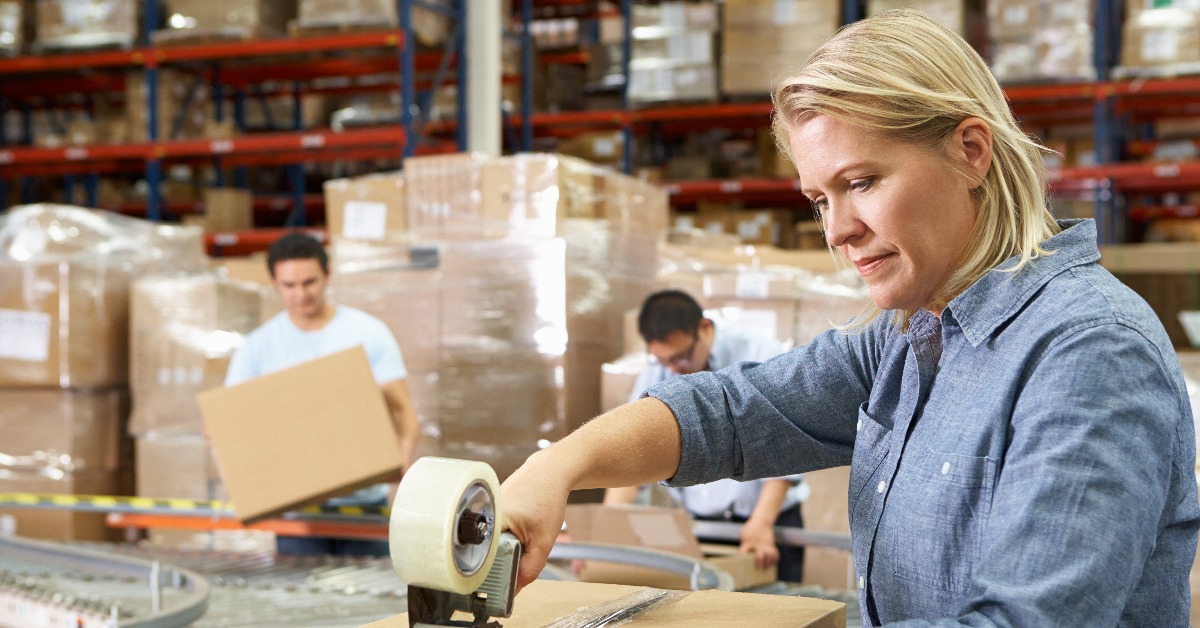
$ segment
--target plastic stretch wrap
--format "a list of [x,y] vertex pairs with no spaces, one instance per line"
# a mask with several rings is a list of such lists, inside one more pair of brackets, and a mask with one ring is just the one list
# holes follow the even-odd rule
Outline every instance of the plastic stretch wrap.
[[1191,3],[1175,2],[1146,4],[1139,10],[1132,7],[1123,24],[1121,48],[1121,73],[1153,75],[1157,72],[1178,73],[1193,73],[1200,62],[1200,8]]
[[136,43],[139,32],[139,0],[37,0],[36,5],[36,29],[38,45],[42,47],[65,48],[77,48],[118,45],[124,47],[131,47]]
[[[552,440],[599,413],[599,366],[623,353],[622,316],[653,288],[658,244],[665,234],[667,211],[666,193],[649,184],[577,159],[548,153],[498,158],[461,154],[408,159],[405,164],[406,209],[413,250],[420,251],[422,271],[394,270],[390,276],[411,278],[411,286],[389,298],[396,306],[363,308],[381,315],[395,332],[422,337],[399,341],[410,366],[410,387],[426,427],[425,453],[489,461],[502,477],[536,449],[539,440]],[[339,293],[340,301],[362,308],[369,288],[393,284],[383,277],[363,282],[356,302]],[[420,347],[423,360],[414,369],[410,346]],[[335,291],[349,278],[334,274]]]
[[130,380],[133,408],[129,428],[131,433],[140,436],[150,432],[202,434],[202,423],[195,397],[200,391],[222,385],[230,358],[246,335],[263,321],[262,311],[265,288],[252,283],[227,280],[212,273],[157,275],[140,278],[132,286],[130,325]]
[[842,3],[838,0],[778,0],[772,4],[754,0],[726,0],[722,4],[723,27],[720,32],[721,44],[721,89],[724,94],[739,94],[763,97],[770,92],[781,71],[795,66],[797,60],[806,58],[836,32],[841,23],[840,14]]
[[25,45],[25,16],[23,4],[18,0],[0,0],[0,56],[14,56],[20,53]]
[[[396,0],[300,0],[297,22],[301,28],[321,28],[335,26],[394,26],[398,24]],[[425,46],[435,46],[445,43],[449,35],[450,19],[445,15],[414,3],[410,18],[410,23],[417,42]],[[451,0],[432,0],[429,4],[435,4],[449,9]]]
[[197,228],[170,227],[99,211],[60,205],[17,206],[0,218],[0,386],[100,386],[126,383],[128,376],[128,339],[130,286],[134,278],[147,273],[173,270],[199,271],[205,263],[201,233]]
[[660,250],[661,262],[658,278],[659,287],[681,289],[693,295],[707,309],[732,322],[770,332],[783,343],[804,344],[834,325],[845,323],[867,305],[865,290],[860,278],[850,270],[836,270],[831,255],[823,251],[809,252],[793,252],[765,247],[738,247],[725,250],[664,245]]
[[1093,80],[1095,73],[1092,57],[1094,0],[989,0],[987,4],[988,34],[991,41],[991,67],[998,80],[1005,83],[1039,80]]
[[60,480],[77,471],[115,471],[119,468],[127,397],[123,388],[90,390],[26,389],[0,389],[0,478],[23,475]]
[[167,0],[165,13],[167,30],[154,32],[153,39],[157,42],[179,37],[218,36],[245,39],[256,37],[272,37],[286,34],[288,21],[296,17],[297,0]]

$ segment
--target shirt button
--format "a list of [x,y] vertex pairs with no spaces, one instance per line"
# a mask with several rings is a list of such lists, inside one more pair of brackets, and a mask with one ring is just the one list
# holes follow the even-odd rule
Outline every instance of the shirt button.
[[951,466],[949,461],[945,461],[941,468],[941,474],[944,475],[948,474]]
[[858,587],[859,589],[863,589],[865,585],[865,580],[863,576],[859,576],[858,579]]
[[877,493],[878,493],[882,494],[884,491],[886,487],[886,482],[881,480],[877,486]]
[[858,419],[857,424],[856,431],[861,431],[863,423],[862,424],[862,419]]

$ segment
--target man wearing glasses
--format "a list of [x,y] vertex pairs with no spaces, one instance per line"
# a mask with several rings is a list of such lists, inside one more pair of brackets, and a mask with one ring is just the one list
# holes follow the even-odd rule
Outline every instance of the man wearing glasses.
[[[765,334],[707,318],[694,298],[681,290],[665,290],[650,295],[643,303],[638,318],[638,329],[654,359],[645,366],[634,386],[630,401],[638,400],[650,386],[674,377],[708,370],[715,371],[741,361],[763,361],[784,351],[783,343]],[[802,580],[803,548],[777,545],[773,529],[775,525],[802,527],[800,504],[809,492],[800,475],[743,482],[727,479],[703,485],[669,489],[673,498],[696,519],[742,522],[739,546],[742,552],[753,553],[760,568],[777,564],[779,580],[798,582]],[[632,503],[638,499],[639,486],[606,490],[604,503],[612,505]]]

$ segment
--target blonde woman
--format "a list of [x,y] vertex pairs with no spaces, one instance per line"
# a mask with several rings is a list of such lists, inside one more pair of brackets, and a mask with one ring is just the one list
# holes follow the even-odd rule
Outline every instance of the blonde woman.
[[1144,302],[1098,265],[1094,221],[1055,221],[1048,211],[1039,145],[1021,132],[987,66],[961,38],[915,11],[884,12],[843,29],[775,90],[775,132],[797,167],[803,191],[819,212],[830,245],[856,268],[869,287],[873,307],[848,325],[771,360],[675,378],[650,389],[647,397],[603,415],[527,461],[504,485],[506,525],[526,544],[521,583],[535,578],[558,531],[569,490],[659,481],[686,486],[729,476],[744,481],[850,464],[849,512],[863,625],[1079,626],[1188,625],[1189,577],[1200,525],[1192,418],[1180,367],[1160,322]]

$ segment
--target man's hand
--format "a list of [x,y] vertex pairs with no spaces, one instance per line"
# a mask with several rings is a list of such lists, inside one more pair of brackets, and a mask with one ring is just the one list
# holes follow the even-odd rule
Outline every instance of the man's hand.
[[740,537],[741,541],[739,551],[743,553],[754,553],[756,565],[759,569],[764,569],[779,563],[779,551],[776,542],[773,527],[770,522],[765,525],[753,520],[744,522]]

